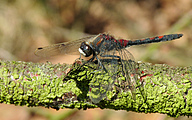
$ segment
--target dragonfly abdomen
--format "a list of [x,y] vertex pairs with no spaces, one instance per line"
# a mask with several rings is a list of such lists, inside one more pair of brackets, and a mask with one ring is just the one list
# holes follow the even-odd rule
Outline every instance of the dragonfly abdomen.
[[146,44],[158,42],[169,41],[177,39],[183,36],[183,34],[168,34],[170,35],[166,35],[154,37],[142,39],[135,40],[133,41],[129,40],[125,40],[121,39],[118,41],[120,42],[122,46],[127,47],[134,45],[137,45]]

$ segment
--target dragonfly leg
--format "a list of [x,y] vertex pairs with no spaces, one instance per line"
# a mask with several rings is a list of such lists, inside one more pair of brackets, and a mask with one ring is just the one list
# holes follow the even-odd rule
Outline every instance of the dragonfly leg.
[[97,58],[99,65],[106,71],[104,72],[108,72],[106,69],[97,56],[96,55],[96,60]]
[[80,53],[80,57],[76,59],[75,58],[75,62],[79,60],[81,60],[81,55]]
[[123,66],[122,61],[120,56],[112,55],[103,55],[101,52],[100,56],[103,57],[114,57],[119,59],[121,63],[122,67],[123,74],[125,74],[123,70]]

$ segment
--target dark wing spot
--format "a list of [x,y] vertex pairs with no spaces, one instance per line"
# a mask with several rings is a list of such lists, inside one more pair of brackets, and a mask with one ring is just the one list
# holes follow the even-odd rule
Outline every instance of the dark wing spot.
[[60,44],[63,46],[65,46],[65,44]]
[[37,49],[39,50],[44,49],[41,47],[39,48]]

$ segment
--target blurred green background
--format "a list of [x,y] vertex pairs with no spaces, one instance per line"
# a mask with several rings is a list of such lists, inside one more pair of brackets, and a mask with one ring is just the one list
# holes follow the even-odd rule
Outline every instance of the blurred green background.
[[[133,46],[127,49],[134,55],[136,61],[150,62],[155,64],[160,63],[165,63],[174,66],[190,66],[192,62],[192,0],[0,0],[0,59],[39,62],[50,61],[54,63],[71,63],[79,56],[67,56],[63,55],[50,58],[41,58],[34,55],[34,51],[36,48],[67,41],[78,39],[87,35],[96,34],[105,32],[113,35],[117,38],[132,39],[137,39],[172,33],[182,33],[185,35],[181,38],[173,41],[139,46]],[[93,109],[84,111],[82,110],[72,110],[68,109],[56,111],[52,109],[36,108],[38,109],[30,109],[26,107],[16,107],[13,105],[8,105],[0,104],[0,120],[22,119],[45,120],[60,116],[58,119],[71,119],[98,120],[103,119],[108,120],[113,119],[118,120],[129,119],[138,120],[140,119],[145,120],[159,119],[157,120],[170,119],[174,119],[161,114],[145,114],[122,111],[107,110]],[[176,119],[186,119],[186,117],[180,117]]]

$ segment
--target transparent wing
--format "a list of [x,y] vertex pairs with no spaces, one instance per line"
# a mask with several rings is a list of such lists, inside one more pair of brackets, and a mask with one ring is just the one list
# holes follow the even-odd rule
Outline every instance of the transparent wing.
[[136,97],[136,89],[137,81],[138,77],[136,73],[137,73],[136,70],[136,63],[133,56],[129,51],[124,48],[119,50],[118,50],[120,58],[121,56],[121,61],[123,70],[122,71],[125,76],[127,84],[128,84],[130,91],[131,89],[132,96],[135,101]]
[[93,103],[98,103],[105,98],[108,91],[110,91],[114,83],[114,81],[117,79],[118,65],[119,67],[118,62],[119,61],[116,57],[112,57],[112,59],[111,60],[111,55],[114,55],[116,51],[114,50],[110,51],[103,51],[97,56],[98,58],[98,70],[94,72],[94,76],[91,82],[90,83],[90,98]]
[[95,35],[91,35],[93,36],[90,36],[80,39],[73,41],[67,42],[56,44],[54,44],[49,46],[37,48],[35,51],[35,55],[43,57],[48,57],[57,55],[62,54],[71,54],[78,53],[78,50],[80,46],[83,41],[91,41],[91,39],[95,37]]

